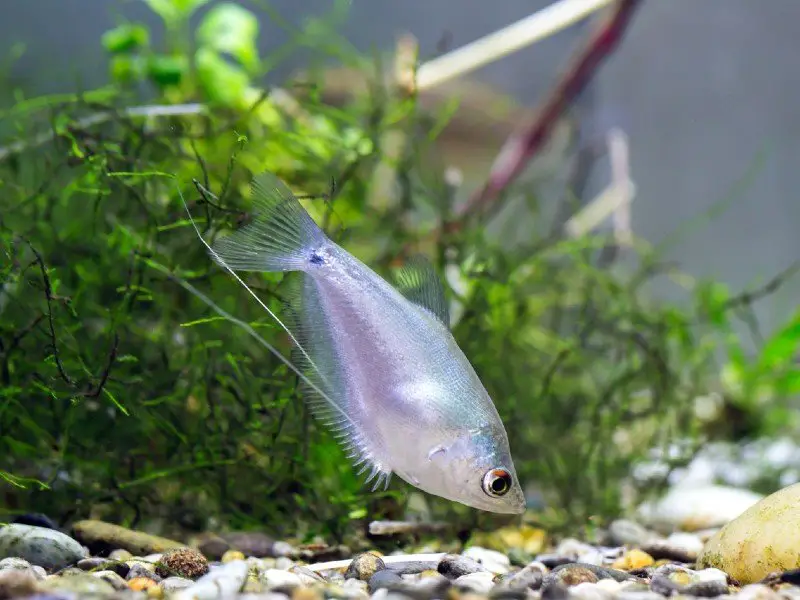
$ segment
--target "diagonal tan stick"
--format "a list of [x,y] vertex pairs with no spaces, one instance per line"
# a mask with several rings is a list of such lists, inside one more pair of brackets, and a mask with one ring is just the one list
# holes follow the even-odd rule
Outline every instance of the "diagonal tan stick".
[[420,66],[417,73],[416,86],[420,90],[432,87],[452,78],[458,77],[552,35],[568,27],[610,4],[614,0],[559,0],[531,15],[475,41],[425,63]]

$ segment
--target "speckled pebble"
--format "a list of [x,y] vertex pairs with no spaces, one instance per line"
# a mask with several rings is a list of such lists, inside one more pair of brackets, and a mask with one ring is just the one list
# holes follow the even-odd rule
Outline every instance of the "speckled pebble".
[[505,576],[502,581],[502,587],[513,589],[523,589],[538,590],[542,585],[543,579],[548,570],[543,564],[537,562],[533,562],[517,572]]
[[548,578],[554,580],[567,586],[573,586],[582,583],[593,583],[597,582],[599,578],[594,572],[586,566],[575,563],[570,565],[565,565],[552,572]]
[[490,571],[497,574],[502,574],[507,573],[510,569],[510,559],[504,554],[500,552],[476,546],[472,546],[462,553],[463,556],[474,560]]
[[371,552],[366,552],[357,555],[353,558],[344,575],[345,579],[359,579],[363,581],[368,581],[377,572],[387,568],[382,558]]
[[31,564],[27,561],[21,558],[15,557],[8,557],[0,560],[0,571],[7,570],[12,570],[27,571],[31,569]]
[[24,559],[33,565],[38,565],[49,570],[61,569],[80,560],[86,556],[86,551],[78,542],[67,535],[52,529],[19,524],[10,524],[0,528],[0,558],[16,557]]
[[160,582],[162,578],[155,573],[155,565],[154,565],[140,561],[128,561],[127,563],[129,570],[126,576],[127,581],[137,578],[142,577],[153,579],[158,582]]
[[441,558],[437,566],[437,571],[443,575],[451,579],[455,579],[461,576],[487,570],[478,562],[471,558],[454,554],[447,554]]
[[77,567],[85,571],[102,570],[112,571],[124,578],[127,577],[131,567],[125,562],[113,561],[105,558],[95,557],[90,557],[81,560],[77,563]]
[[115,572],[108,570],[103,570],[99,571],[93,572],[90,575],[108,582],[110,584],[117,590],[123,590],[127,588],[127,584],[125,579]]

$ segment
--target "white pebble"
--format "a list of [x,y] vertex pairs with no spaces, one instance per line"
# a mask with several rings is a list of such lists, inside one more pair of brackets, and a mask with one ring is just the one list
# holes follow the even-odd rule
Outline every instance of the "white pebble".
[[454,582],[454,586],[480,594],[488,594],[494,586],[494,575],[489,572],[476,572],[458,577]]
[[283,541],[279,541],[274,543],[272,548],[272,552],[275,557],[282,557],[292,555],[295,551],[293,547],[288,543]]
[[696,581],[701,582],[719,582],[725,584],[727,584],[728,579],[726,573],[716,568],[708,568],[693,572]]
[[369,597],[368,586],[367,582],[354,578],[344,581],[341,585],[341,596],[350,600],[357,600]]
[[272,588],[283,586],[292,586],[297,587],[301,585],[301,581],[298,575],[281,569],[267,569],[261,576],[261,580],[267,587]]
[[672,533],[666,540],[666,543],[670,546],[680,549],[692,555],[696,556],[703,550],[703,542],[696,534],[680,532]]
[[509,572],[510,568],[510,559],[504,554],[500,552],[476,546],[472,546],[463,552],[463,556],[473,559],[490,571],[496,574],[505,574]]
[[621,588],[621,584],[622,583],[610,578],[606,578],[604,579],[600,579],[595,585],[600,588],[613,593],[617,593]]
[[191,586],[180,590],[172,596],[173,600],[215,600],[219,598],[227,598],[236,595],[244,585],[248,574],[248,567],[246,562],[242,560],[234,560],[203,576]]
[[555,548],[555,554],[569,558],[572,560],[576,560],[581,556],[596,551],[594,547],[590,545],[573,538],[566,538]]
[[614,597],[614,593],[599,586],[595,583],[583,582],[569,588],[569,597],[578,600],[610,600]]
[[777,600],[781,597],[768,586],[761,584],[751,584],[743,587],[740,590],[736,595],[738,600]]
[[606,561],[603,553],[596,549],[592,549],[592,550],[581,555],[577,557],[577,562],[598,566],[602,566]]

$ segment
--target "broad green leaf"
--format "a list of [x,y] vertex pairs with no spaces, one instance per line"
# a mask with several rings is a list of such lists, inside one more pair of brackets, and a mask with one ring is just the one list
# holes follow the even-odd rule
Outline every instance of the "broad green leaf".
[[198,44],[222,53],[228,54],[240,62],[243,67],[250,71],[257,69],[259,60],[256,43],[259,29],[258,21],[254,14],[246,9],[236,4],[226,2],[215,6],[206,15],[197,31]]
[[199,81],[208,99],[212,101],[229,106],[242,106],[250,79],[246,72],[240,68],[227,62],[213,50],[206,48],[200,48],[196,54],[196,67]]
[[108,31],[102,36],[102,43],[106,50],[113,54],[120,54],[127,53],[145,47],[149,44],[149,34],[147,29],[140,24],[126,23]]
[[188,70],[188,61],[182,56],[156,55],[148,59],[147,69],[148,75],[152,81],[161,87],[173,86],[180,83]]

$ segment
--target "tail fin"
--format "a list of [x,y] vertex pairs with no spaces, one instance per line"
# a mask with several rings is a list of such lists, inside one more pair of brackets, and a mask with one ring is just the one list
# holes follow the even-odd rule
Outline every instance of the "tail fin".
[[254,178],[251,189],[254,211],[253,220],[234,233],[216,242],[211,253],[217,263],[235,270],[246,271],[303,271],[314,251],[328,239],[285,184],[271,173],[262,173]]

